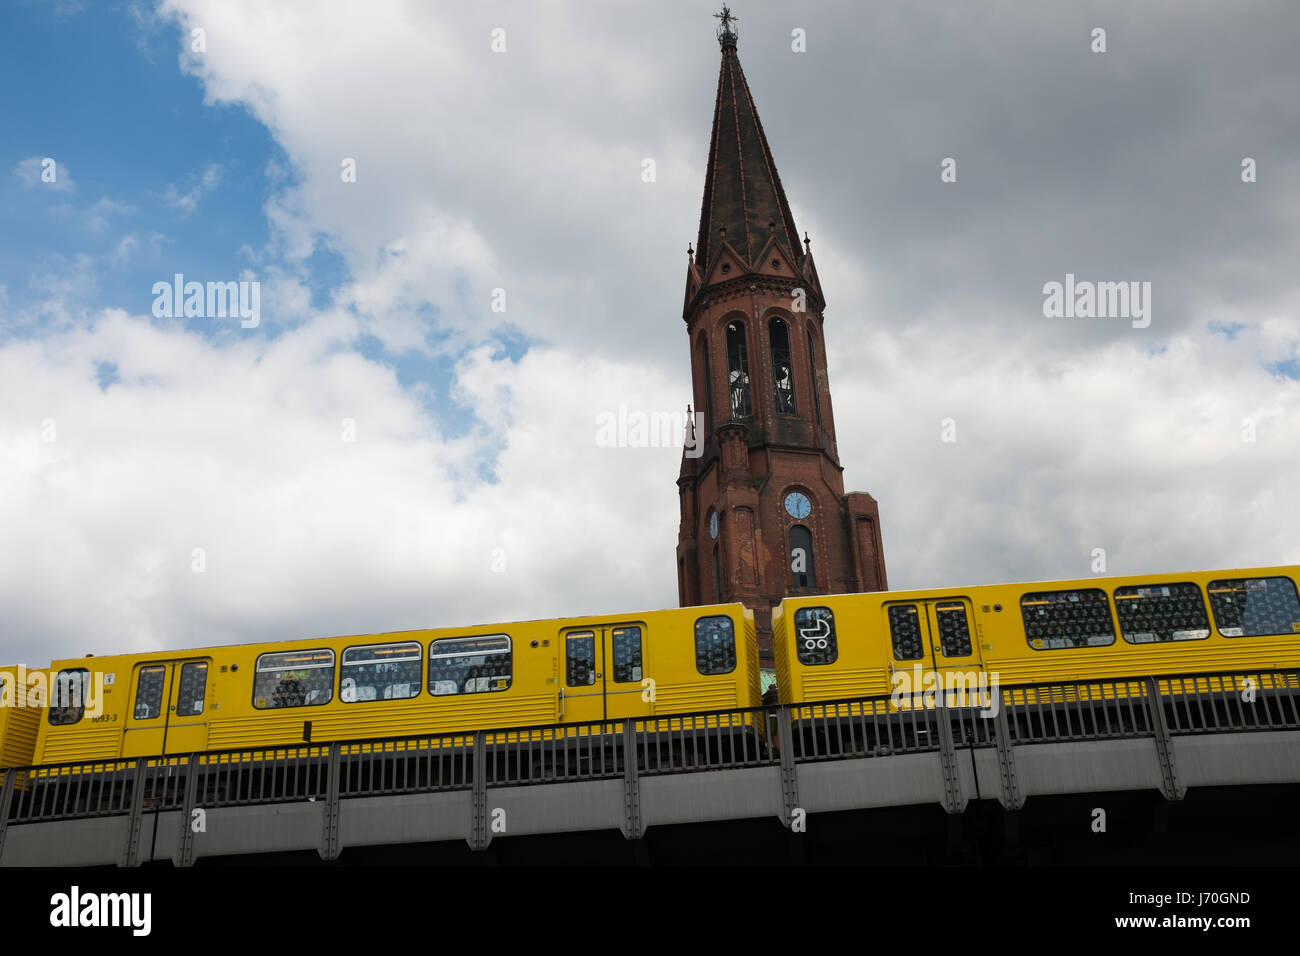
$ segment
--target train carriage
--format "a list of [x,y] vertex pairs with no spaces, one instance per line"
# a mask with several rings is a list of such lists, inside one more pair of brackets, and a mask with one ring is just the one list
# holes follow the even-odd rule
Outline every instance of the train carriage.
[[[870,746],[872,734],[861,731],[882,715],[943,702],[964,706],[1042,702],[1044,693],[1061,699],[1138,696],[1146,692],[1140,678],[1158,677],[1162,695],[1223,690],[1199,675],[1238,671],[1243,688],[1248,680],[1293,682],[1300,663],[1300,567],[1287,566],[1203,572],[1101,577],[1063,581],[791,598],[774,613],[774,649],[780,700],[785,703],[824,705],[797,709],[794,720],[841,729],[846,716],[857,747]],[[863,697],[879,698],[868,706],[828,703]],[[1057,690],[1027,690],[1037,684],[1057,684]]]
[[[562,725],[552,736],[612,735],[630,717],[643,735],[695,711],[760,707],[753,614],[739,604],[440,629],[55,661],[56,681],[85,691],[81,706],[51,708],[41,724],[34,762],[40,765],[238,750],[376,740],[421,735],[433,746],[467,747],[474,731],[493,731],[487,742],[497,746],[539,735],[522,729]],[[752,715],[739,723],[756,737],[758,719]],[[369,752],[377,745],[353,743],[345,753]],[[719,717],[698,726],[718,728]]]
[[26,668],[0,667],[0,768],[32,766],[37,741],[39,720],[42,713],[39,696],[29,700]]

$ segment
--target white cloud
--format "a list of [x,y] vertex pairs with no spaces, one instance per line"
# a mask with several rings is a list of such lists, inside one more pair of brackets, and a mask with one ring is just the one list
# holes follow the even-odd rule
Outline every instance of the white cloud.
[[[240,337],[219,345],[189,329],[111,311],[42,341],[14,340],[0,347],[0,523],[13,546],[0,551],[0,606],[8,609],[7,649],[35,664],[52,655],[414,627],[551,613],[673,603],[672,539],[675,489],[659,477],[673,469],[679,450],[597,448],[595,413],[622,401],[653,409],[673,389],[636,363],[612,366],[550,349],[531,353],[517,365],[478,349],[457,366],[458,389],[484,422],[466,437],[446,439],[391,371],[348,350],[357,325],[342,312],[328,313],[272,342]],[[500,442],[496,484],[475,479],[475,463]],[[95,377],[102,364],[115,367],[115,381],[104,390]],[[207,572],[191,571],[194,548],[205,549]],[[494,548],[505,549],[505,573],[491,570]],[[355,442],[343,441],[345,419],[355,423]],[[41,430],[52,421],[56,440],[43,443]]]
[[163,201],[183,219],[188,217],[196,211],[201,201],[218,187],[222,178],[223,172],[221,164],[212,163],[207,165],[192,181],[188,189],[182,190],[173,184],[168,184],[163,195]]
[[114,265],[121,266],[132,262],[142,255],[151,258],[157,258],[168,237],[153,230],[144,230],[130,233],[121,237],[115,246],[109,258]]
[[42,187],[52,192],[67,193],[75,192],[75,186],[68,167],[53,157],[32,156],[19,162],[12,169],[13,175],[27,188]]

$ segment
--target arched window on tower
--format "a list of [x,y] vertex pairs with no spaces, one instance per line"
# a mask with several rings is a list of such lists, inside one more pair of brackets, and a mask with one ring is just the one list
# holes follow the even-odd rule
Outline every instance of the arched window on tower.
[[807,333],[810,370],[811,375],[810,382],[813,397],[816,417],[818,424],[822,424],[822,414],[817,373],[815,344],[812,332],[810,328]]
[[808,528],[801,525],[793,525],[789,531],[791,579],[794,588],[810,588],[816,586],[815,564],[812,538]]
[[744,326],[743,322],[736,321],[729,324],[727,328],[727,344],[731,416],[733,420],[752,416],[752,405]]
[[707,339],[701,339],[700,347],[703,370],[702,384],[704,393],[705,435],[700,437],[700,441],[711,435],[714,427],[714,419],[712,405],[711,369],[709,358],[709,351]]
[[796,406],[788,325],[779,318],[772,318],[769,323],[769,335],[775,407],[777,413],[793,414],[797,411]]

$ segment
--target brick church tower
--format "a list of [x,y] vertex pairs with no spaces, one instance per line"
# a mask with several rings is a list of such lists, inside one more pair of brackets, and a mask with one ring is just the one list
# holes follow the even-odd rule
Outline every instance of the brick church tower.
[[697,242],[688,266],[683,316],[689,337],[695,410],[704,430],[683,457],[679,479],[681,519],[677,552],[680,605],[738,601],[754,610],[763,665],[771,667],[771,609],[787,595],[887,590],[877,502],[868,493],[845,493],[837,449],[823,335],[824,299],[807,237],[802,244],[738,57],[734,20],[725,6],[720,17],[721,66]]

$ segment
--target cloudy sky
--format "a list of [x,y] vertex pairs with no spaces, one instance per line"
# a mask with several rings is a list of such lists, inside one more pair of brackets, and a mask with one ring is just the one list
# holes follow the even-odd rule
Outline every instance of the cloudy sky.
[[[712,2],[537,3],[18,0],[0,10],[0,570],[0,662],[32,663],[107,651],[279,639],[676,605],[677,448],[601,447],[595,422],[602,412],[677,413],[691,399],[682,303],[687,244],[696,234],[719,59]],[[846,486],[877,497],[892,588],[1087,576],[1101,548],[1111,574],[1300,563],[1296,468],[1300,437],[1300,6],[1271,2],[792,2],[737,0],[741,57],[800,230],[809,231],[824,287],[831,386]],[[1044,316],[1044,284],[1076,280],[1151,283],[1151,320]],[[260,282],[259,319],[156,315],[154,285],[185,281]]]

